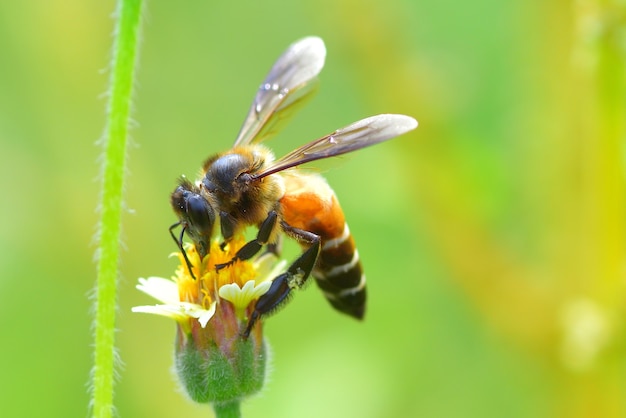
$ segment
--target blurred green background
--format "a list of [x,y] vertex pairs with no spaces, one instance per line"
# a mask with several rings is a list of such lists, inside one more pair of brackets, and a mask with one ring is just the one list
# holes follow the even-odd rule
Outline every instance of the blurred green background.
[[[230,147],[258,86],[276,57],[294,40],[313,33],[326,40],[328,55],[319,93],[272,144],[278,154],[360,118],[385,111],[416,116],[421,127],[406,136],[329,164],[326,176],[340,198],[367,272],[370,297],[366,321],[361,324],[333,312],[314,285],[297,295],[292,304],[265,323],[274,358],[265,392],[243,404],[244,417],[626,417],[624,230],[624,163],[626,10],[619,1],[548,1],[323,0],[294,2],[269,0],[248,3],[216,1],[146,2],[127,185],[117,333],[120,360],[116,402],[120,417],[208,417],[212,412],[183,398],[171,374],[174,324],[165,318],[130,313],[130,307],[153,302],[134,288],[138,276],[170,276],[176,262],[166,257],[175,248],[166,230],[175,220],[167,199],[181,173],[193,177],[206,156]],[[0,415],[6,417],[84,417],[87,413],[92,338],[89,296],[94,286],[94,250],[100,149],[94,145],[103,132],[114,1],[51,0],[0,3],[0,176],[5,196],[0,207]]]

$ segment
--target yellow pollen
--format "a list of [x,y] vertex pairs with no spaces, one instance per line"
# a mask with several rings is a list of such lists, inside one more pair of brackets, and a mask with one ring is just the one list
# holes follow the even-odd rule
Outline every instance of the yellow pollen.
[[218,294],[219,288],[227,284],[235,283],[242,287],[246,282],[255,278],[256,272],[253,264],[250,260],[242,261],[238,260],[218,272],[215,268],[216,265],[230,262],[238,250],[246,243],[242,236],[237,236],[222,249],[218,241],[212,241],[209,254],[201,261],[194,245],[190,244],[186,245],[185,250],[188,258],[192,265],[193,273],[197,280],[190,274],[185,260],[182,253],[176,253],[179,259],[180,264],[175,273],[174,280],[178,286],[180,301],[198,304],[208,309],[212,302],[218,300]]

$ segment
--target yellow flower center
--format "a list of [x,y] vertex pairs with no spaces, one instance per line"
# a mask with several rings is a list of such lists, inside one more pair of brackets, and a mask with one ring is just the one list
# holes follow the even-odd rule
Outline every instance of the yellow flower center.
[[222,249],[218,240],[211,242],[210,253],[201,260],[194,245],[187,245],[185,249],[188,258],[192,265],[193,277],[190,273],[182,253],[176,253],[181,263],[175,273],[174,279],[178,286],[180,301],[194,303],[208,309],[213,301],[219,301],[218,292],[223,285],[235,283],[242,287],[246,282],[255,278],[256,272],[253,262],[247,260],[243,261],[238,260],[216,272],[215,266],[220,264],[229,263],[233,258],[238,250],[246,243],[242,235],[233,239]]

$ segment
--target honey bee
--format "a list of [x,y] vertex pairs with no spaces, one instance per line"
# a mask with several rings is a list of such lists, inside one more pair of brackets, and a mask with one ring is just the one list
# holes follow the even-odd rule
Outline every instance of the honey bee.
[[[270,313],[285,302],[293,289],[302,287],[311,273],[327,300],[337,310],[358,319],[364,317],[366,300],[366,281],[356,247],[335,193],[319,174],[300,171],[296,166],[316,160],[342,155],[395,137],[417,128],[417,120],[405,115],[383,114],[360,120],[300,147],[276,160],[271,151],[260,143],[276,131],[277,122],[312,94],[316,79],[324,64],[326,52],[323,41],[317,37],[307,37],[292,44],[278,59],[261,85],[232,148],[207,159],[203,166],[201,178],[196,184],[182,178],[171,196],[171,204],[180,221],[170,227],[170,232],[184,256],[190,271],[192,266],[183,249],[184,234],[194,243],[201,256],[205,256],[209,249],[215,226],[218,222],[225,244],[249,225],[258,228],[257,236],[241,247],[230,262],[216,266],[218,270],[227,267],[235,261],[250,259],[264,247],[278,254],[280,236],[285,235],[299,242],[303,251],[284,273],[273,279],[270,289],[258,299],[243,334],[246,338],[256,321],[262,316]],[[179,225],[181,229],[178,238],[172,231]]]

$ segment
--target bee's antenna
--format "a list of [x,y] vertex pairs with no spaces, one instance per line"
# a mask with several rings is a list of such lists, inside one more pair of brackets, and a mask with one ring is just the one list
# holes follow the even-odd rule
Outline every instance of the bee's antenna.
[[[192,265],[183,246],[183,240],[184,234],[187,228],[187,225],[182,225],[184,222],[180,221],[169,227],[169,232],[173,239],[176,243],[183,256],[188,268],[190,274],[195,281],[196,278],[192,269]],[[182,226],[181,233],[177,239],[173,232],[173,229],[178,226]]]

